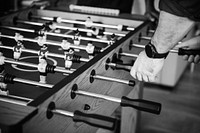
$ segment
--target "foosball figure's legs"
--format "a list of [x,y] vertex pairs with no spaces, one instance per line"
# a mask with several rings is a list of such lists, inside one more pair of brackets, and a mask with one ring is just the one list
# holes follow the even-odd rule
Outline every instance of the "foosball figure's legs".
[[72,49],[70,48],[69,50],[65,51],[65,67],[66,69],[70,69],[72,65],[73,61],[72,63],[74,53],[74,49]]
[[47,72],[46,71],[47,62],[45,58],[41,58],[39,63],[38,66],[38,70],[40,74],[40,81],[38,82],[42,83],[46,83]]

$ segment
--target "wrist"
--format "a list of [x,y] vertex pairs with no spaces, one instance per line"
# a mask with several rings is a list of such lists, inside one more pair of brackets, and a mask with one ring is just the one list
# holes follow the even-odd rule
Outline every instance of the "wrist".
[[159,54],[162,53],[168,53],[170,50],[169,46],[165,44],[162,44],[162,42],[158,43],[152,39],[150,43],[155,46],[156,50]]

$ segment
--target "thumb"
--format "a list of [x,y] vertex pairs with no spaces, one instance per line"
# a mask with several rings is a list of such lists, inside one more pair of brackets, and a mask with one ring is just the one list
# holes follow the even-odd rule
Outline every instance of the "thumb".
[[176,48],[187,48],[185,49],[189,48],[190,42],[188,39],[187,41],[186,41],[179,43],[177,43],[179,44],[174,47]]
[[200,45],[200,36],[198,36],[193,38],[192,38],[177,45],[176,44],[176,48],[181,48],[192,49],[196,49],[200,47],[199,43]]

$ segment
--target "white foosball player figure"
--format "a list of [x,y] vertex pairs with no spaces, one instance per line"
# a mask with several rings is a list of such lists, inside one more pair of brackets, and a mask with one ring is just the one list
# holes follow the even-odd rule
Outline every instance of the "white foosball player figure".
[[61,46],[62,50],[63,48],[64,54],[67,54],[69,49],[70,49],[70,44],[71,46],[70,42],[69,42],[65,39],[63,40],[62,41]]
[[91,41],[89,41],[86,47],[86,50],[89,56],[89,59],[92,59],[94,56],[93,57],[94,53],[94,48],[95,48]]
[[[85,25],[87,29],[92,29],[92,26],[93,22],[90,17],[87,17],[86,22],[85,20]],[[91,32],[87,32],[87,36],[92,36],[92,33]]]
[[1,52],[0,53],[0,95],[8,95],[9,93],[9,92],[7,88],[7,84],[5,83],[4,82],[4,77],[5,73],[4,66],[4,62],[5,58]]
[[22,48],[24,48],[24,47],[21,41],[18,41],[16,46],[13,47],[13,53],[14,51],[13,57],[15,60],[19,60],[20,57],[22,52]]
[[37,41],[38,45],[42,47],[46,42],[46,35],[40,35],[39,37],[38,35],[38,40]]
[[21,41],[23,41],[23,36],[19,33],[15,33],[15,37],[14,38],[16,42]]
[[70,48],[67,52],[66,50],[65,57],[65,67],[66,69],[70,69],[72,65],[73,61],[72,63],[74,52],[74,50]]
[[47,62],[45,58],[41,58],[39,63],[38,66],[38,70],[40,74],[40,81],[38,82],[42,83],[46,83],[47,72],[46,71]]

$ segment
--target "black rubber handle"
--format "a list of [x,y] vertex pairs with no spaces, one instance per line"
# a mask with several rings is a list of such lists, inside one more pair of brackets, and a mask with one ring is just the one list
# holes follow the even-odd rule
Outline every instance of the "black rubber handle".
[[122,106],[126,107],[127,106],[137,109],[141,111],[143,111],[155,114],[160,114],[161,108],[161,104],[156,102],[146,100],[140,99],[131,99],[127,97],[123,96],[121,100],[121,106]]
[[74,114],[73,121],[78,122],[83,122],[93,126],[106,129],[110,130],[114,130],[115,126],[117,123],[117,119],[110,117],[100,115],[96,114],[87,114],[80,111],[75,111]]
[[178,54],[179,55],[192,55],[197,56],[195,55],[200,55],[200,49],[196,50],[192,49],[193,50],[188,50],[180,48],[179,47]]

